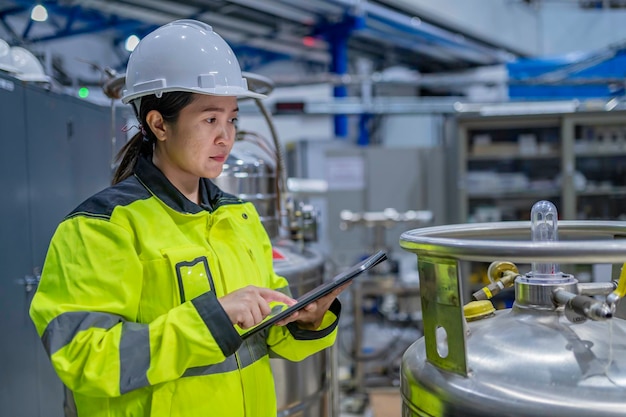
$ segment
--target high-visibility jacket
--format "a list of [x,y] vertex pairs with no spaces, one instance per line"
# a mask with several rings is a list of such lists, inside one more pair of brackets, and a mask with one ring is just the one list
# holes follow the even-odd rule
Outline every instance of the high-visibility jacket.
[[271,243],[253,205],[223,192],[208,180],[201,180],[201,205],[194,204],[183,196],[148,159],[140,157],[134,175],[86,200],[60,223],[51,241],[42,272],[40,284],[31,304],[30,314],[55,370],[63,382],[73,393],[79,417],[202,416],[247,416],[264,417],[276,415],[276,396],[269,356],[297,361],[330,346],[335,339],[340,307],[337,299],[326,314],[320,328],[314,331],[300,329],[294,322],[282,327],[276,326],[243,341],[240,335],[243,330],[232,324],[217,298],[248,285],[266,287],[289,293],[288,281],[274,272]]

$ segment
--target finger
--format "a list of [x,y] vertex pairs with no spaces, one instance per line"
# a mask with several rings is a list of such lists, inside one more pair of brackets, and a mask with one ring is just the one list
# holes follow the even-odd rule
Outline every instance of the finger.
[[296,300],[278,291],[273,290],[266,288],[259,288],[259,295],[268,303],[273,301],[280,302],[284,303],[290,306],[296,303]]
[[349,282],[339,287],[334,290],[333,289],[333,294],[338,295],[344,291],[346,289],[353,283],[351,282]]
[[238,319],[237,323],[241,328],[246,329],[252,327],[261,322],[266,315],[262,313],[262,308],[265,304],[262,300],[261,303],[250,303],[244,308],[242,310]]
[[[258,309],[260,316],[263,318],[270,314],[272,310],[272,306],[262,297],[259,296],[257,300],[257,304],[256,306]],[[255,306],[251,306],[252,309]]]
[[317,308],[318,301],[309,304],[304,307],[303,310],[305,310],[309,312],[314,312]]
[[261,297],[257,306],[251,306],[251,311],[253,315],[256,324],[260,323],[264,319],[271,313],[271,306],[265,302]]
[[248,311],[243,313],[237,323],[242,329],[246,329],[252,327],[254,324],[254,320],[253,316],[251,312]]
[[297,311],[295,312],[286,318],[281,320],[276,323],[277,326],[283,326],[287,324],[297,320],[300,316],[300,313]]

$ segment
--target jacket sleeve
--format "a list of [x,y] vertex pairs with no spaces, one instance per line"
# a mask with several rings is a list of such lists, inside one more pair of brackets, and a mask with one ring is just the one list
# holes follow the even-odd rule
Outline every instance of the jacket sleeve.
[[[271,356],[284,358],[293,361],[300,361],[307,357],[333,345],[336,339],[341,307],[340,301],[336,299],[326,313],[319,328],[315,330],[307,330],[299,328],[296,323],[290,323],[286,326],[271,326],[266,339]],[[264,245],[264,260],[268,265],[267,270],[271,271],[270,287],[286,293],[292,296],[287,279],[275,273],[273,266],[273,254],[271,242],[262,228],[257,239]]]
[[269,333],[267,341],[270,348],[271,357],[279,357],[293,361],[301,361],[309,356],[333,345],[337,335],[337,330],[341,307],[340,301],[336,299],[326,313],[322,323],[318,329],[314,330],[308,330],[302,329],[295,323],[290,323],[285,326],[273,326]]
[[205,366],[222,362],[236,351],[242,341],[213,293],[208,292],[175,307],[149,323],[137,323],[138,312],[143,280],[142,263],[133,243],[133,234],[124,228],[104,219],[76,216],[62,222],[53,236],[46,258],[39,287],[31,303],[30,314],[56,372],[68,388],[83,395],[103,397],[118,396],[135,389],[179,378],[194,367]]

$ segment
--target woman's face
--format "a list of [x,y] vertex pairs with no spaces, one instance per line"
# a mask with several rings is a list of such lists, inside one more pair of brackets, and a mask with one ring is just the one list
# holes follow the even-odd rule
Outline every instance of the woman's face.
[[191,103],[182,109],[175,123],[163,123],[162,137],[158,137],[157,145],[155,151],[155,163],[175,185],[187,184],[194,181],[197,185],[198,177],[213,178],[219,176],[223,169],[223,165],[233,146],[236,132],[235,124],[238,113],[237,97],[226,97],[195,94]]

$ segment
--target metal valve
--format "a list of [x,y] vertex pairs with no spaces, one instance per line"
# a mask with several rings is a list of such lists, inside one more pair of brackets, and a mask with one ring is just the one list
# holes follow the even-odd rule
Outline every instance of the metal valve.
[[516,278],[520,275],[517,266],[510,262],[502,261],[491,263],[487,271],[487,275],[491,283],[472,294],[472,298],[474,301],[487,300],[499,293],[504,289],[513,286]]
[[555,289],[553,293],[554,300],[556,304],[564,306],[565,317],[573,323],[581,323],[589,319],[596,321],[605,320],[609,319],[613,317],[613,312],[610,306],[606,303],[595,299],[589,296],[585,295],[574,294],[561,289]]
[[289,230],[291,239],[295,241],[308,242],[316,242],[318,239],[318,211],[310,204],[299,203],[297,209],[294,210],[289,217]]

